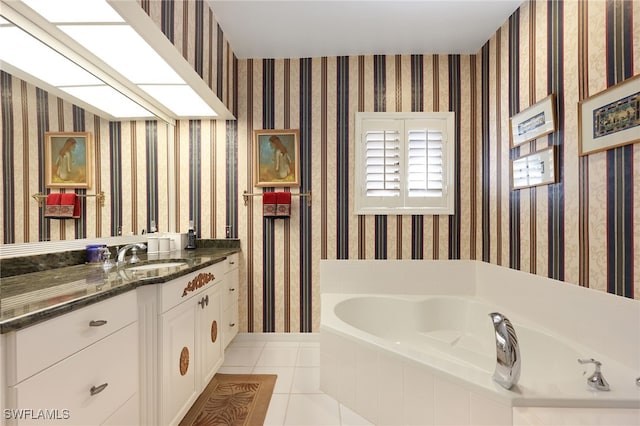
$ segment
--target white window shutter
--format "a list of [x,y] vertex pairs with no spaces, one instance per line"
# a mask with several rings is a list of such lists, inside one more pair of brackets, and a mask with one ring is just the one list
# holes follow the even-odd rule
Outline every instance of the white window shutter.
[[453,199],[448,190],[450,185],[454,185],[453,166],[452,162],[455,154],[453,143],[454,137],[454,113],[356,113],[356,137],[359,143],[356,155],[356,187],[355,208],[357,214],[451,214],[453,210]]
[[374,120],[364,120],[358,128],[359,151],[361,158],[356,158],[356,162],[361,173],[356,174],[356,183],[357,187],[356,202],[357,208],[374,212],[378,209],[388,209],[402,206],[403,176],[403,158],[404,154],[403,141],[403,120],[384,119]]
[[405,121],[408,150],[407,185],[405,206],[419,208],[441,208],[447,204],[447,190],[449,179],[448,169],[449,155],[447,121],[442,119],[418,119]]
[[366,173],[365,186],[366,196],[397,197],[401,195],[401,190],[400,186],[401,178],[400,164],[401,154],[400,140],[401,134],[396,130],[368,130],[363,135],[365,150],[365,161]]
[[425,128],[420,129],[411,129],[407,131],[408,143],[408,169],[407,178],[408,180],[407,191],[407,197],[441,197],[443,194],[443,180],[444,164],[443,164],[445,136],[441,130],[436,130]]

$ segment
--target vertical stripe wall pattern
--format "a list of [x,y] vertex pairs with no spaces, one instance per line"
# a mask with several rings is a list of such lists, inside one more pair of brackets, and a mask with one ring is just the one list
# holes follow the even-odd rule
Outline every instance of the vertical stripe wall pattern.
[[[318,331],[319,319],[318,263],[325,255],[327,259],[390,258],[444,258],[479,259],[638,299],[640,266],[632,257],[640,248],[640,197],[634,196],[640,188],[640,151],[637,144],[583,157],[578,157],[577,102],[640,72],[640,7],[629,1],[552,2],[527,0],[475,55],[386,55],[270,60],[274,67],[266,79],[262,60],[236,60],[212,12],[183,1],[145,2],[145,10],[195,69],[202,60],[202,77],[238,119],[224,123],[202,120],[192,133],[189,121],[179,121],[175,130],[159,122],[109,122],[85,112],[83,118],[75,114],[73,106],[4,72],[1,77],[3,211],[2,231],[4,243],[75,238],[76,230],[71,221],[45,221],[29,194],[46,191],[40,171],[32,170],[35,155],[42,155],[44,132],[82,128],[99,136],[101,162],[99,180],[107,198],[101,210],[90,199],[86,206],[86,237],[114,234],[120,226],[124,234],[148,226],[156,200],[158,229],[168,230],[169,175],[157,171],[157,185],[154,189],[152,140],[156,139],[157,170],[169,170],[170,151],[181,154],[174,159],[186,182],[175,181],[178,210],[176,228],[186,232],[190,209],[199,210],[201,236],[224,238],[227,224],[242,245],[241,330],[263,332],[263,313],[268,313],[268,331]],[[392,110],[458,111],[459,218],[420,216],[357,217],[353,213],[354,115],[356,111]],[[241,191],[253,192],[252,169],[253,130],[264,128],[263,83],[273,89],[273,126],[301,129],[301,191],[313,191],[311,207],[294,196],[291,219],[273,228],[273,246],[263,244],[264,230],[259,197],[243,206]],[[545,148],[552,143],[562,149],[560,184],[511,192],[509,186],[510,158]],[[551,91],[558,95],[560,132],[510,150],[509,117],[546,97]],[[272,268],[273,278],[266,310],[263,302],[264,267]],[[189,160],[189,146],[199,150],[199,172],[192,175],[195,162]],[[202,53],[194,23],[202,16]],[[198,206],[190,199],[196,186],[200,187]],[[32,160],[25,171],[25,158]]]
[[[315,246],[321,247],[324,239],[329,239],[327,258],[348,259],[385,257],[395,257],[397,244],[408,247],[404,257],[419,258],[480,258],[491,262],[579,284],[580,246],[578,187],[586,187],[593,201],[606,194],[606,168],[591,167],[589,182],[583,182],[578,172],[577,121],[578,83],[587,75],[591,83],[598,72],[604,80],[591,93],[606,89],[605,55],[597,49],[605,44],[605,32],[581,33],[574,30],[580,2],[551,2],[531,1],[524,3],[476,55],[448,56],[416,55],[312,58],[310,77],[313,94],[310,116],[313,120],[315,110],[327,109],[327,125],[312,122],[312,144],[326,132],[327,156],[313,157],[310,171],[326,178],[330,190],[325,201],[315,191],[311,211],[312,223],[327,221],[325,235],[312,234],[307,240],[312,243],[311,276],[316,277],[320,255],[315,255]],[[458,136],[460,225],[452,218],[441,218],[437,226],[429,215],[401,218],[399,231],[393,216],[359,218],[353,214],[353,115],[354,111],[395,110],[398,97],[402,110],[434,110],[434,104],[446,110],[455,110],[460,117]],[[561,179],[555,186],[510,191],[509,171],[511,159],[545,148],[552,143],[561,151],[559,164]],[[509,139],[509,117],[546,97],[550,93],[557,95],[559,132],[511,150]],[[597,264],[614,252],[606,249],[606,232],[593,232],[606,226],[605,209],[607,202],[589,203],[589,210],[601,210],[590,221],[588,247],[600,246],[589,251],[588,262]],[[589,1],[588,27],[603,26],[606,21],[606,3]],[[580,36],[591,48],[586,65],[590,72],[578,74],[577,55],[572,46],[577,46]],[[608,289],[606,267],[596,272],[590,265],[590,286],[600,290]],[[276,71],[274,86],[299,84],[294,75],[287,79]],[[241,68],[252,67],[253,81],[262,80],[263,70],[241,59]],[[308,302],[314,313],[318,290],[313,290],[311,303],[300,297],[300,312]],[[638,47],[627,41],[625,57],[638,55]],[[254,256],[255,270],[262,270],[263,246],[259,256]],[[291,219],[291,234],[301,233],[301,224]],[[631,245],[638,245],[638,226],[632,228]],[[275,313],[284,312],[285,301],[275,300]],[[620,166],[625,171],[639,166],[636,153],[630,167]],[[327,62],[327,81],[323,83],[322,62]],[[638,13],[626,3],[626,12],[637,18]],[[261,279],[248,285],[261,292]],[[259,238],[260,227],[254,219],[253,234]],[[285,111],[275,105],[276,122]],[[638,191],[635,176],[627,188]],[[240,165],[247,161],[245,151],[238,158]],[[243,94],[256,99],[255,88]],[[240,112],[237,126],[244,127],[244,118]],[[605,153],[592,154],[598,164]],[[273,261],[276,266],[282,262],[277,251]],[[293,267],[291,273],[302,278],[304,274]],[[283,271],[275,269],[276,286]],[[276,321],[275,331],[284,331],[284,326]],[[323,202],[330,203],[326,214],[322,208]],[[258,298],[254,298],[255,309],[261,309]],[[638,287],[637,274],[632,277],[634,287]],[[317,330],[319,317],[315,316],[313,329]],[[294,200],[294,208],[303,206]],[[312,227],[319,232],[326,227]],[[625,236],[617,233],[619,242]]]
[[[349,57],[344,56],[336,59],[336,99],[335,103],[336,107],[336,149],[335,153],[336,157],[335,179],[336,185],[332,187],[335,188],[335,200],[332,204],[336,207],[335,258],[340,259],[349,259],[349,224],[350,220],[349,205],[349,174],[350,165],[349,156],[351,139],[349,134],[350,126],[349,91],[349,74],[350,62]],[[325,179],[329,180],[328,167],[323,169],[327,174]],[[328,161],[329,149],[328,151],[324,161]],[[325,203],[331,203],[327,199]],[[327,80],[331,76],[327,75]]]
[[[223,125],[214,120],[180,120],[176,123],[175,144],[171,149],[175,155],[176,183],[174,196],[177,201],[176,222],[169,227],[181,232],[187,232],[190,219],[197,223],[196,232],[200,238],[225,238],[228,225],[231,237],[238,237],[238,194],[237,121],[230,121]],[[151,19],[230,111],[237,115],[237,62],[222,30],[215,19],[214,13],[204,0],[188,1],[169,0],[160,2],[152,2],[144,9]]]
[[15,199],[14,168],[13,163],[14,157],[14,117],[12,105],[13,93],[13,80],[11,75],[3,71],[0,71],[0,88],[2,92],[0,99],[2,132],[2,168],[2,184],[3,198],[1,206],[3,219],[2,222],[2,244],[15,243],[15,224],[16,215],[11,213],[16,211],[15,204]]
[[149,121],[145,121],[146,137],[146,169],[147,183],[146,187],[147,201],[146,205],[147,211],[147,220],[144,228],[150,233],[152,227],[158,228],[158,215],[159,211],[158,188],[159,180],[158,157],[158,125],[157,121]]
[[548,136],[550,146],[556,146],[556,154],[558,182],[548,186],[548,276],[563,281],[565,273],[565,224],[564,193],[565,184],[564,154],[565,112],[564,83],[564,2],[548,1],[547,29],[548,33],[547,38],[547,80],[548,92],[555,95],[556,131]]
[[[512,116],[519,111],[520,100],[519,91],[520,63],[519,44],[520,46],[519,32],[520,14],[518,9],[509,19],[509,108],[509,115]],[[515,269],[520,269],[521,258],[520,253],[520,191],[510,191],[509,210],[510,213],[509,218],[510,234],[509,245],[509,267]],[[510,150],[510,160],[517,159],[520,155],[520,150],[518,146]]]
[[[423,80],[424,76],[423,69],[424,59],[423,55],[411,55],[411,112],[420,112],[424,111]],[[423,244],[423,237],[424,215],[412,215],[411,220],[411,259],[424,259]]]
[[[169,170],[169,126],[156,120],[111,122],[92,114],[2,71],[1,85],[2,132],[3,155],[2,160],[3,187],[2,228],[3,243],[56,240],[136,233],[149,229],[152,219],[160,232],[170,230],[168,209],[170,177],[162,171]],[[237,236],[237,182],[232,179],[237,173],[237,160],[227,167],[215,164],[227,157],[228,145],[235,151],[237,144],[234,132],[227,132],[227,127],[210,120],[197,124],[194,132],[176,140],[176,145],[183,145],[182,153],[189,153],[189,145],[197,150],[197,161],[183,163],[183,170],[193,171],[191,188],[179,188],[177,192],[185,198],[179,200],[181,222],[173,224],[174,228],[186,232],[190,209],[194,203],[202,222],[201,237],[225,237],[225,224],[230,222]],[[45,219],[30,194],[60,191],[44,187],[44,133],[48,131],[80,131],[91,132],[95,145],[95,184],[85,192],[91,194],[98,190],[105,191],[105,205],[101,208],[92,197],[82,201],[83,217],[80,221]],[[186,59],[196,68],[202,66],[201,75],[210,86],[215,85],[219,95],[233,111],[233,91],[230,87],[236,61],[210,10],[204,3],[168,1],[164,2],[141,2],[141,6],[169,39],[173,41]],[[193,203],[188,198],[192,189],[207,192],[192,197]],[[189,129],[189,122],[178,122],[178,128]],[[230,129],[238,127],[234,120],[228,124]],[[227,182],[227,175],[232,177],[229,185],[219,184]],[[195,24],[184,25],[183,18]],[[226,209],[225,202],[234,208]]]
[[[606,151],[607,175],[607,245],[608,249],[607,268],[607,292],[633,298],[634,292],[634,253],[633,240],[626,237],[634,232],[634,188],[633,184],[634,174],[634,150],[639,148],[628,145]],[[607,71],[606,82],[608,88],[633,76],[632,8],[640,6],[629,1],[609,0],[607,4],[606,18],[606,53]]]
[[[262,242],[264,249],[262,255],[263,264],[262,285],[263,311],[262,315],[263,321],[262,332],[275,332],[275,295],[275,243],[274,239],[276,223],[271,219],[263,217],[262,222],[263,227],[262,236]],[[275,111],[275,90],[273,77],[275,70],[275,62],[271,59],[266,59],[262,61],[262,124],[262,129],[274,129]],[[274,188],[263,188],[263,192],[273,192]]]
[[[3,73],[2,83],[3,185],[3,244],[14,243],[85,238],[135,233],[148,229],[151,220],[155,220],[160,230],[167,231],[168,222],[160,207],[167,204],[167,177],[159,174],[158,164],[167,164],[167,126],[154,121],[135,121],[109,122],[27,83],[7,73]],[[81,218],[77,220],[65,220],[45,219],[42,210],[31,197],[32,194],[71,191],[45,187],[44,164],[45,132],[89,132],[94,146],[92,164],[94,174],[91,188],[74,191],[82,195],[105,191],[104,207],[99,205],[95,197],[80,198]]]

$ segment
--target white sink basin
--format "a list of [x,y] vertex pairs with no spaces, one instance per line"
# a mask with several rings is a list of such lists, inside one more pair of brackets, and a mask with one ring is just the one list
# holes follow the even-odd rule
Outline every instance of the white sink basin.
[[133,271],[140,271],[157,269],[164,268],[168,268],[180,266],[185,264],[185,262],[160,262],[158,263],[154,263],[137,266],[129,267],[126,269]]

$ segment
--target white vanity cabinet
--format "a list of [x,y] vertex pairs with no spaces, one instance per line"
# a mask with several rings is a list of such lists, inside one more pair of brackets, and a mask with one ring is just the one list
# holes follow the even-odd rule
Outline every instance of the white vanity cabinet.
[[114,419],[119,424],[135,425],[139,423],[138,382],[138,330],[135,292],[130,292],[97,303],[6,335],[5,343],[6,369],[6,406],[3,414],[7,425],[52,424],[77,425],[92,425],[113,424]]
[[[174,425],[179,423],[223,362],[223,354],[221,324],[221,290],[224,286],[225,265],[222,261],[215,264],[161,285],[154,290],[142,287],[138,289],[141,293],[141,312],[149,312],[144,321],[147,338],[142,340],[149,346],[141,351],[146,354],[146,370],[144,403],[151,405],[142,408],[146,413],[142,424],[155,425]],[[154,371],[159,372],[157,381],[154,386]],[[157,370],[152,366],[155,359]],[[157,350],[153,350],[154,344]]]
[[236,253],[226,258],[226,268],[222,300],[223,300],[223,345],[225,349],[238,332],[238,311],[239,289],[239,253]]

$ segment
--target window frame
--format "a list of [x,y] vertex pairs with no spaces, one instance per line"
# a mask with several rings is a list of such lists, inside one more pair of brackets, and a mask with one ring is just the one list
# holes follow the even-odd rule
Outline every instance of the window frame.
[[[355,182],[355,215],[373,215],[382,214],[405,215],[415,214],[422,215],[453,215],[455,198],[455,153],[455,112],[355,112],[355,166],[354,170]],[[365,186],[367,181],[366,172],[366,151],[365,130],[385,128],[385,122],[389,123],[389,130],[400,129],[401,152],[400,167],[401,183],[400,197],[381,197],[367,196]],[[437,128],[443,130],[442,165],[443,169],[442,173],[443,187],[441,196],[435,197],[409,197],[407,173],[409,169],[408,161],[408,130],[419,128],[421,126],[428,129]]]

